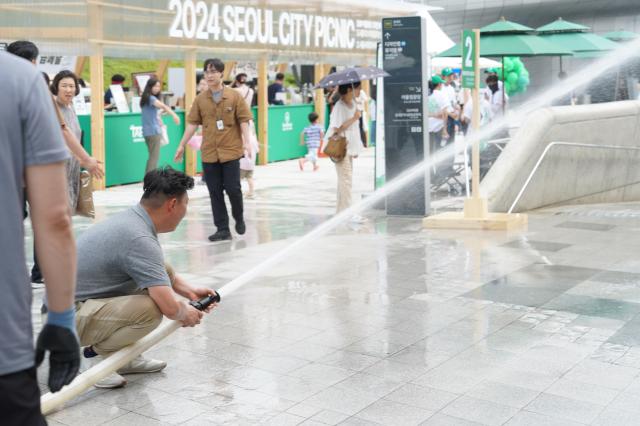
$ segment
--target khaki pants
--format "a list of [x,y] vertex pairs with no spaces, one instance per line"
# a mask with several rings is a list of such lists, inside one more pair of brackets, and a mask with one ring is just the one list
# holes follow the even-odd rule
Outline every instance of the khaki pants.
[[[163,316],[156,304],[145,290],[141,294],[98,299],[89,299],[83,302],[76,302],[76,327],[81,346],[92,346],[95,352],[103,356],[108,356],[122,348],[136,342],[156,328],[161,322]],[[166,265],[171,282],[174,282],[175,276],[171,267]]]
[[352,189],[353,159],[352,157],[347,155],[344,159],[338,162],[334,163],[336,168],[337,176],[338,180],[337,185],[337,211],[338,213],[350,207],[352,202]]
[[149,155],[146,165],[145,174],[152,170],[156,169],[158,165],[160,148],[161,148],[163,136],[161,135],[155,135],[151,136],[147,136],[144,138],[148,149]]

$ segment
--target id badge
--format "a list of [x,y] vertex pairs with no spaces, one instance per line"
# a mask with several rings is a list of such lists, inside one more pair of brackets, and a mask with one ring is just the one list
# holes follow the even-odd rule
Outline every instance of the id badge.
[[217,119],[216,124],[218,130],[223,130],[224,128],[223,120],[218,120]]

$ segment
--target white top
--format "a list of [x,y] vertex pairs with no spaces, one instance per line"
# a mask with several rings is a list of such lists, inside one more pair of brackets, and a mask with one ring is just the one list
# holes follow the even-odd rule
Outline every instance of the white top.
[[[331,138],[337,129],[344,123],[353,117],[356,112],[356,101],[352,102],[351,108],[348,107],[346,103],[341,100],[339,100],[334,106],[330,116],[329,128],[325,139]],[[356,156],[360,154],[363,149],[359,126],[359,122],[356,120],[343,132],[347,140],[347,155]]]
[[454,85],[444,85],[443,83],[442,87],[442,91],[446,97],[448,103],[449,111],[450,113],[455,111],[455,109],[457,105],[457,96]]
[[[491,107],[489,102],[482,94],[480,97],[480,128],[486,124],[490,121],[492,113],[491,112]],[[469,124],[469,128],[468,132],[473,132],[473,127],[472,122],[473,112],[474,106],[472,97],[470,97],[464,107],[463,115],[466,119]]]
[[358,97],[353,99],[356,103],[358,108],[361,112],[362,113],[363,123],[367,123],[368,122],[366,114],[365,106],[369,100],[369,97],[364,90],[361,89]]
[[251,106],[254,94],[254,90],[249,87],[246,85],[241,85],[243,86],[233,88],[243,97],[243,98],[250,109],[251,109],[252,105]]
[[[434,90],[432,94],[429,98],[429,112],[431,113],[440,112],[444,110],[449,108],[449,102],[447,97],[442,90]],[[445,121],[441,119],[434,117],[429,117],[429,133],[435,133],[440,131],[443,129]]]
[[[503,115],[503,91],[504,90],[500,89],[493,94],[490,89],[488,92],[488,100],[491,106],[491,120],[495,119]],[[508,104],[508,97],[505,93],[504,98],[505,108]]]

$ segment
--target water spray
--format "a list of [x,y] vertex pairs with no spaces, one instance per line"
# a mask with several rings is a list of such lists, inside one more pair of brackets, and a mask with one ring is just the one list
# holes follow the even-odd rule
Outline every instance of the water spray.
[[[400,189],[419,178],[433,166],[455,155],[455,146],[451,144],[435,153],[427,160],[410,168],[363,200],[337,214],[251,269],[226,284],[217,292],[219,296],[225,298],[235,291],[275,265],[292,253],[297,253],[301,247],[331,231],[354,215],[373,206],[390,194]],[[510,122],[519,122],[534,110],[548,105],[553,100],[575,90],[612,67],[620,64],[629,57],[636,55],[640,48],[640,38],[624,45],[600,59],[561,84],[550,88],[518,108],[517,112],[510,112],[505,116],[490,123],[479,131],[469,135],[467,145],[488,138]],[[90,369],[75,378],[73,382],[54,394],[48,393],[41,398],[42,413],[46,415],[54,411],[73,398],[79,395],[96,383],[119,369],[181,327],[181,323],[177,321],[165,321],[156,329],[135,343],[120,350]],[[195,303],[207,304],[204,299]]]

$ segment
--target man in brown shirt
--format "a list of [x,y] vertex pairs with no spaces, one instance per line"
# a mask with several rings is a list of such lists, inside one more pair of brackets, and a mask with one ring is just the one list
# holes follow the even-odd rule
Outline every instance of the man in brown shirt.
[[253,118],[250,109],[237,91],[223,86],[222,79],[225,64],[218,58],[206,60],[204,64],[204,75],[209,89],[200,93],[195,99],[188,116],[186,129],[175,155],[175,162],[182,161],[185,145],[194,135],[199,125],[203,126],[203,139],[201,149],[204,177],[210,195],[213,217],[217,231],[208,237],[210,241],[230,240],[229,219],[224,198],[224,192],[228,194],[235,223],[236,232],[241,235],[245,233],[246,228],[243,217],[243,202],[240,179],[239,161],[246,151],[251,152],[249,123]]

